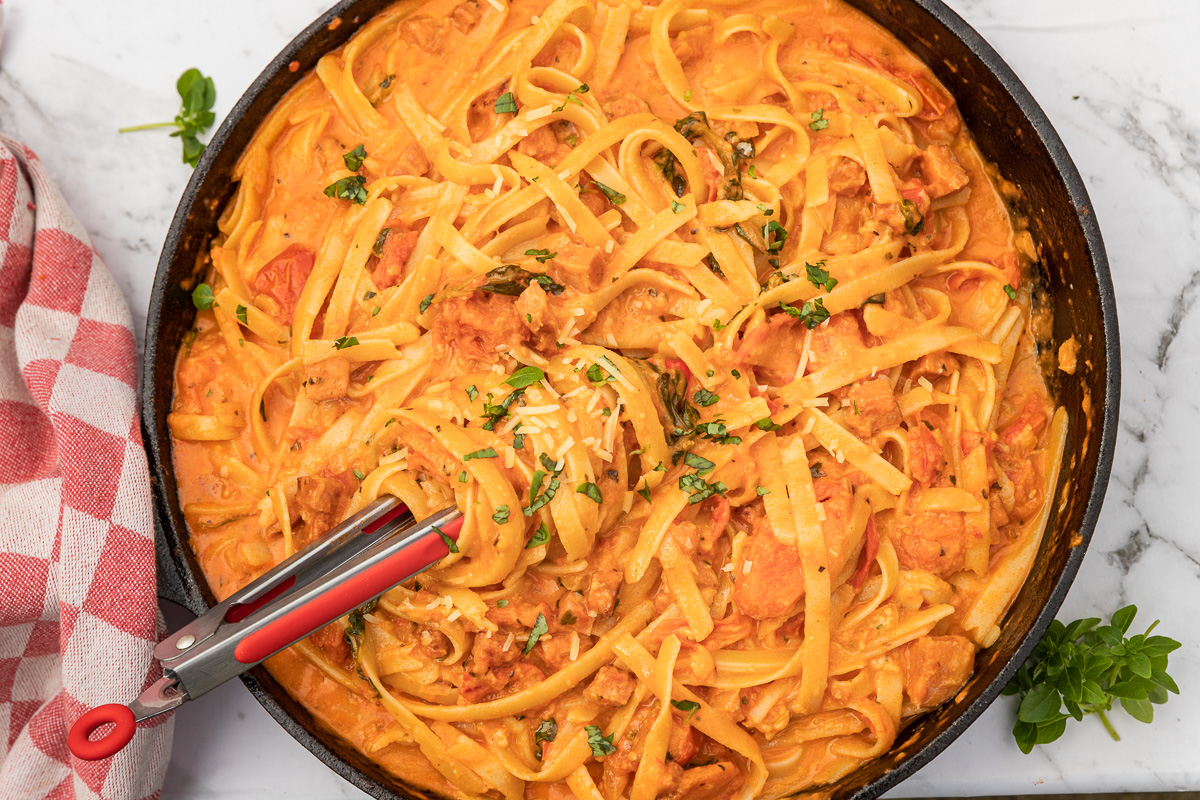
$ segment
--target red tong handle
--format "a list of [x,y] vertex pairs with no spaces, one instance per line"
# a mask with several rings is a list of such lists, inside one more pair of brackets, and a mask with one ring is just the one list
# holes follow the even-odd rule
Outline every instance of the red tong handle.
[[[244,638],[234,650],[235,659],[244,664],[255,664],[385,592],[397,583],[397,576],[407,576],[422,570],[445,556],[450,550],[440,536],[427,535],[370,568],[334,587],[267,626]],[[464,520],[459,517],[437,530],[456,542]]]
[[[397,583],[398,577],[420,572],[446,555],[450,550],[441,536],[427,535],[370,568],[328,591],[239,642],[234,653],[236,659],[243,664],[255,664],[383,593]],[[109,758],[125,747],[137,731],[134,711],[124,704],[105,704],[84,713],[73,725],[68,736],[68,748],[79,759],[93,761]],[[253,603],[237,619],[243,618],[291,586],[296,581],[293,577]],[[456,543],[464,521],[460,516],[437,531]],[[402,507],[367,528],[364,532],[373,533],[383,524],[404,511]],[[113,727],[97,740],[91,737],[106,724]],[[234,616],[240,608],[234,607],[230,616]]]
[[[68,746],[71,753],[80,760],[93,761],[104,759],[116,754],[130,742],[136,731],[136,723],[134,713],[128,706],[121,704],[106,704],[92,709],[81,716],[72,727],[68,735]],[[93,741],[91,737],[99,728],[112,723],[112,729],[99,739]]]

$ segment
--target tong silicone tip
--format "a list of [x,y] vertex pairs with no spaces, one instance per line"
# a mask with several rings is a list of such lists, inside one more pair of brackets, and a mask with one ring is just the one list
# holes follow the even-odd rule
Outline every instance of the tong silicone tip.
[[[71,753],[80,760],[91,761],[102,760],[116,754],[130,742],[136,731],[136,722],[134,712],[126,705],[113,703],[99,706],[84,713],[73,725],[68,736],[68,746]],[[109,724],[113,727],[99,739],[91,739],[97,730]]]

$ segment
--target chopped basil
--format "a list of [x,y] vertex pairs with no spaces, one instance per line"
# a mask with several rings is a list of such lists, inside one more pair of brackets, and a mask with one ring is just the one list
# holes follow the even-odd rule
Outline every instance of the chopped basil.
[[532,385],[544,379],[545,373],[539,368],[527,365],[520,368],[513,373],[504,383],[511,386],[516,389],[522,389]]
[[761,497],[770,493],[769,489],[762,486],[757,486],[756,491],[757,495]]
[[425,296],[421,302],[419,307],[419,311],[421,314],[425,313],[431,304],[435,294],[430,294]]
[[568,93],[563,104],[553,109],[554,113],[563,111],[567,104],[572,103],[582,106],[584,104],[574,95],[588,93],[590,90],[588,84],[581,84],[578,88]]
[[499,524],[506,524],[509,520],[509,507],[506,505],[499,505],[492,517],[493,521]]
[[235,312],[237,319],[241,324],[246,325],[247,323],[247,308],[242,305],[238,305]]
[[1017,300],[1017,294],[1014,288],[1010,284],[1005,284],[1003,288],[1006,295],[1012,300]]
[[613,741],[615,733],[604,736],[600,728],[595,725],[589,725],[584,728],[592,754],[596,758],[602,758],[617,751]]
[[594,483],[588,482],[584,482],[577,487],[576,492],[584,494],[590,499],[598,504],[602,503],[603,499],[600,490]]
[[463,462],[475,459],[490,458],[495,458],[499,456],[493,447],[489,447],[481,450],[474,451],[463,456]]
[[439,536],[451,554],[456,554],[460,552],[456,542],[439,528],[434,525],[433,529]]
[[343,160],[347,169],[356,172],[360,170],[367,155],[364,145],[360,144],[352,150],[343,155]]
[[785,303],[779,302],[779,308],[791,316],[799,320],[809,329],[813,329],[830,318],[829,311],[824,307],[822,298],[816,298],[816,300],[805,302],[799,310]]
[[687,209],[686,205],[673,200],[671,202],[671,210],[677,214],[681,213]]
[[365,480],[365,474],[358,469],[354,469],[353,473],[356,479],[361,482],[361,481]]
[[719,396],[712,392],[702,388],[694,394],[693,398],[697,405],[704,407],[710,406],[719,401]]
[[338,180],[324,189],[324,194],[329,197],[349,201],[355,204],[366,205],[368,194],[365,188],[366,179],[361,175],[353,175]]
[[775,431],[780,430],[781,426],[773,422],[768,416],[759,420],[754,423],[757,428],[764,431]]
[[465,391],[470,401],[473,402],[477,399],[478,395],[478,391],[475,385],[470,385]]
[[545,522],[542,522],[534,534],[525,545],[525,549],[531,549],[531,548],[547,544],[550,538],[550,532]]
[[690,719],[701,706],[698,702],[686,700],[670,700],[672,706],[682,711],[687,712],[686,721]]
[[333,346],[335,350],[341,350],[360,345],[359,344],[359,340],[355,337],[351,336],[350,337],[344,336],[334,341]]
[[687,452],[684,457],[685,464],[696,469],[698,475],[704,476],[713,470],[715,466],[714,462],[695,454],[691,452]]
[[541,636],[549,632],[548,625],[543,613],[539,613],[527,640],[523,652],[526,654],[530,653]]
[[534,731],[534,742],[538,747],[535,755],[538,760],[542,759],[543,742],[554,742],[558,734],[558,727],[555,719],[552,718],[542,721],[538,728]]
[[619,205],[625,203],[627,199],[625,195],[598,181],[593,181],[593,184],[606,196],[609,201],[615,205]]
[[547,249],[530,249],[525,251],[525,255],[530,255],[535,256],[537,261],[543,264],[547,261],[557,256],[557,252],[551,252]]
[[819,261],[814,264],[806,263],[806,271],[808,280],[815,286],[819,288],[823,288],[826,292],[832,291],[838,282],[836,279],[832,278],[827,270],[823,269],[825,265],[825,261]]
[[503,94],[495,101],[494,108],[495,113],[500,114],[508,113],[517,114],[517,107],[515,98],[512,92],[508,92]]
[[820,108],[810,115],[810,119],[809,128],[814,131],[819,131],[827,129],[830,121],[824,117],[823,108]]

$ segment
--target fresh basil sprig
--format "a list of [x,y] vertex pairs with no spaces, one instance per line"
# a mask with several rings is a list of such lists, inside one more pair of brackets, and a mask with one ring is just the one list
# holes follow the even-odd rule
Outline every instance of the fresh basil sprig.
[[1165,703],[1171,693],[1179,694],[1177,683],[1167,674],[1168,654],[1179,648],[1181,643],[1166,637],[1149,635],[1158,624],[1157,620],[1142,634],[1126,637],[1136,613],[1136,606],[1130,605],[1115,612],[1109,625],[1101,626],[1099,618],[1080,619],[1066,625],[1055,619],[1030,657],[1003,691],[1004,695],[1019,695],[1021,699],[1013,734],[1021,751],[1029,754],[1035,745],[1054,741],[1063,735],[1068,717],[1081,721],[1087,714],[1096,714],[1114,740],[1120,740],[1106,713],[1118,702],[1130,716],[1144,723],[1153,722],[1153,705]]
[[198,136],[206,132],[216,119],[212,110],[216,97],[216,90],[211,77],[204,76],[198,69],[193,68],[185,71],[177,81],[177,90],[181,98],[181,110],[173,121],[146,124],[121,128],[118,132],[123,133],[173,127],[178,129],[170,136],[180,138],[182,142],[182,161],[195,168],[207,145],[199,141]]

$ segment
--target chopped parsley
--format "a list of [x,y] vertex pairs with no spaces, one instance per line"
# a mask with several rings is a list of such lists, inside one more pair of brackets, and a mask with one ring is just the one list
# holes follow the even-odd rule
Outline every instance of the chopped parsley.
[[814,131],[819,131],[827,129],[830,121],[824,117],[823,108],[820,108],[810,115],[810,119],[809,128]]

